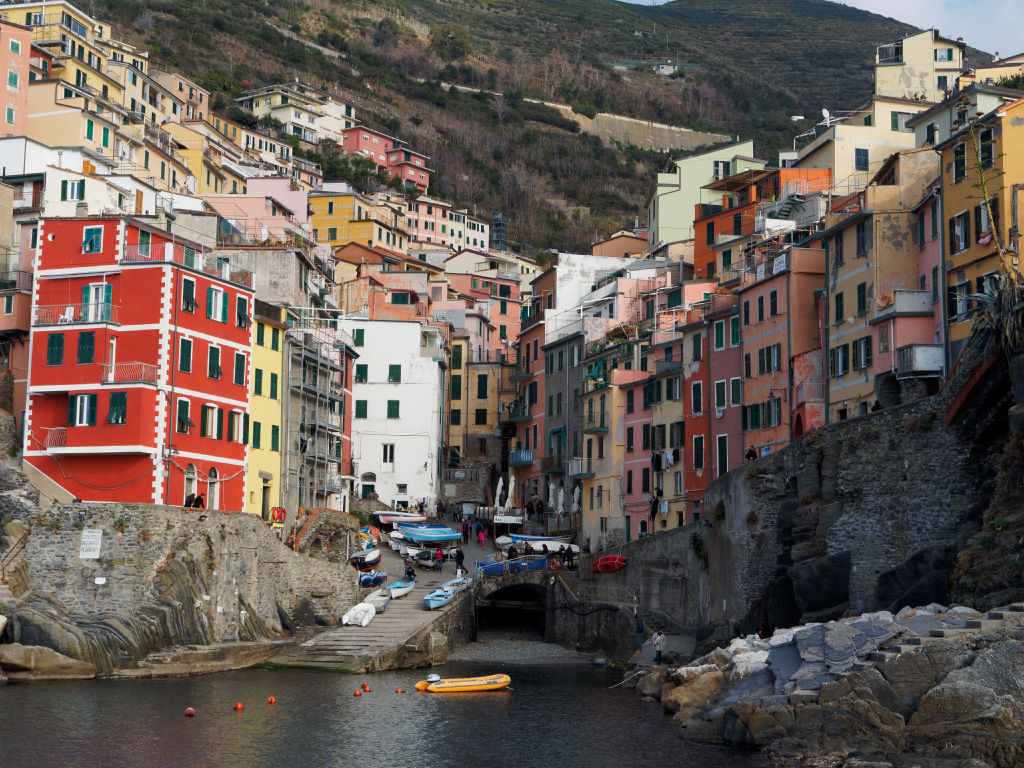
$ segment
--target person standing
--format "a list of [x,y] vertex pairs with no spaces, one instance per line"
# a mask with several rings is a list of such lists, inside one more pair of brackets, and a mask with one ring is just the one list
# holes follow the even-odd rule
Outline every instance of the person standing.
[[508,547],[507,553],[507,560],[513,560],[519,557],[519,554],[514,542]]
[[468,545],[469,539],[470,528],[470,524],[468,520],[463,522],[462,527],[462,545]]
[[638,644],[636,653],[641,653],[644,641],[645,625],[642,616],[636,613],[635,620],[635,628]]
[[439,571],[443,569],[444,557],[444,553],[442,548],[438,546],[435,552],[434,557]]
[[661,664],[662,653],[665,642],[665,636],[663,632],[663,628],[659,627],[652,639],[652,647],[655,652],[654,664]]
[[184,508],[191,508],[195,506],[196,495],[192,491],[186,498],[184,502]]
[[457,547],[454,555],[454,559],[456,567],[456,577],[461,578],[462,576],[463,566],[465,558],[464,552],[462,551],[461,547]]
[[195,498],[193,503],[193,507],[199,509],[205,509],[205,498],[204,494],[198,494]]
[[485,545],[486,539],[486,532],[485,528],[481,525],[479,529],[477,538],[478,538],[479,545],[482,549]]

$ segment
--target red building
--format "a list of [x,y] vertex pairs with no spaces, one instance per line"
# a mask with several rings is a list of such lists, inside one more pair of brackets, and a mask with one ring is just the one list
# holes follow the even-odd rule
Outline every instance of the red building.
[[344,131],[342,135],[342,146],[346,155],[361,155],[373,161],[380,169],[384,169],[391,177],[399,178],[407,189],[425,193],[429,187],[431,170],[427,166],[428,156],[409,149],[407,142],[364,126],[355,126]]
[[40,220],[32,315],[24,453],[27,462],[76,497],[85,500],[181,504],[189,490],[205,494],[208,509],[243,510],[248,437],[249,377],[253,297],[251,273],[204,253],[200,247],[158,228],[152,220],[99,217]]

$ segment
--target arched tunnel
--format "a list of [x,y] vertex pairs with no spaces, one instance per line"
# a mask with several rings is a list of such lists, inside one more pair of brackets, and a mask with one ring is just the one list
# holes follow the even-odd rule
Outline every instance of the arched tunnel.
[[499,588],[478,600],[476,606],[478,634],[507,634],[528,635],[531,639],[544,640],[545,633],[546,589],[541,585],[526,583],[520,583]]

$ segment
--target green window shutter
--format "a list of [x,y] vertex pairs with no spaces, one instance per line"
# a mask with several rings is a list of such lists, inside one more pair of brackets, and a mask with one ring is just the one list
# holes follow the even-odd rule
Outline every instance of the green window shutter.
[[355,400],[355,418],[359,419],[363,419],[367,418],[367,400]]
[[234,383],[238,385],[244,385],[245,381],[245,354],[235,353],[234,370]]
[[95,333],[91,331],[80,332],[78,338],[77,364],[90,364],[94,362],[95,339]]
[[720,322],[715,324],[714,329],[714,341],[716,349],[721,348],[724,344],[724,324]]
[[96,425],[97,395],[93,394],[85,395],[87,399],[87,425]]
[[67,425],[71,426],[75,425],[75,418],[77,399],[78,396],[74,395],[70,395],[68,405],[68,418]]
[[353,330],[353,334],[354,346],[359,347],[364,346],[364,329],[360,328]]
[[223,439],[224,433],[224,412],[222,408],[218,407],[217,410],[217,428],[216,435],[217,439]]
[[83,309],[90,303],[91,293],[91,286],[87,285],[83,285],[81,292],[81,302]]
[[899,122],[898,113],[895,111],[891,111],[891,130],[897,131],[899,127]]
[[109,136],[110,138],[109,128],[103,126],[102,133],[102,146],[105,148],[109,147]]
[[261,423],[255,420],[252,424],[252,447],[256,449],[261,449]]
[[271,349],[275,351],[279,349],[279,329],[275,327],[270,330],[272,331],[271,338]]
[[256,330],[256,343],[261,346],[265,346],[265,325],[262,323],[258,323]]
[[389,400],[387,403],[387,418],[391,419],[395,419],[399,418],[400,412],[400,405],[398,400]]
[[187,401],[179,399],[177,403],[177,418],[176,431],[180,432],[184,432],[183,425],[184,421],[188,418],[188,405]]
[[182,339],[180,346],[179,363],[179,369],[183,372],[191,372],[192,354],[192,341],[187,339]]
[[270,393],[269,395],[271,399],[277,399],[278,393],[278,373],[271,373],[270,382]]
[[477,376],[477,399],[487,399],[487,388],[488,376],[485,374],[481,374]]
[[271,451],[278,451],[280,443],[280,427],[277,425],[272,425],[271,430]]
[[389,365],[389,370],[388,381],[394,383],[400,383],[402,379],[402,370],[401,365]]
[[462,396],[461,393],[461,375],[456,374],[451,376],[450,398],[453,400],[460,400]]
[[208,436],[209,432],[208,430],[209,426],[208,421],[208,409],[204,405],[200,410],[201,414],[201,418],[200,431],[201,436]]
[[740,344],[740,320],[738,316],[730,318],[730,344],[734,346]]
[[61,201],[65,201],[69,198],[67,197],[68,189],[68,180],[61,180],[61,195],[60,197]]
[[242,438],[241,442],[244,444],[247,444],[249,440],[249,414],[243,414],[242,417],[243,420],[242,425]]
[[228,298],[226,293],[224,292],[221,304],[221,315],[220,320],[223,324],[228,322]]
[[258,395],[262,395],[262,379],[263,373],[262,369],[257,368],[254,372],[254,381],[253,388],[254,394]]
[[213,300],[214,290],[212,286],[207,287],[206,313],[207,319],[213,319]]
[[462,369],[462,353],[463,349],[462,345],[458,345],[453,348],[451,362],[452,369]]
[[94,134],[94,124],[92,120],[87,120],[86,129],[86,138],[89,140],[93,140]]
[[185,280],[183,283],[183,298],[184,296],[183,305],[186,306],[190,306],[195,304],[195,298],[194,294],[195,290],[195,285],[193,281],[189,280]]
[[62,365],[63,361],[63,347],[64,337],[63,333],[52,333],[48,335],[47,348],[47,365]]

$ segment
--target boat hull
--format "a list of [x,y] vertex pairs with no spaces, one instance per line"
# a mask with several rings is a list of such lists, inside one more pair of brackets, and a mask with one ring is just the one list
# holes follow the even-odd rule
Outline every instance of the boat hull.
[[619,555],[603,555],[595,560],[590,571],[593,573],[615,572],[626,566],[627,559],[623,556]]
[[507,687],[512,681],[506,673],[493,675],[469,678],[460,678],[444,679],[432,683],[425,680],[420,681],[415,684],[416,690],[435,693],[483,692],[500,690]]
[[409,581],[407,582],[397,582],[387,586],[385,590],[390,593],[391,597],[394,599],[407,595],[415,588],[415,581]]
[[430,593],[423,598],[425,606],[428,610],[434,610],[448,604],[454,599],[455,591],[447,591],[438,589]]

